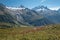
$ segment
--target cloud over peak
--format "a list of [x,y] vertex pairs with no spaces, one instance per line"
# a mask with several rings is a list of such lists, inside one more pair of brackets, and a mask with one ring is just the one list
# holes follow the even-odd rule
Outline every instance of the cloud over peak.
[[46,1],[48,0],[41,0],[41,4],[42,3]]

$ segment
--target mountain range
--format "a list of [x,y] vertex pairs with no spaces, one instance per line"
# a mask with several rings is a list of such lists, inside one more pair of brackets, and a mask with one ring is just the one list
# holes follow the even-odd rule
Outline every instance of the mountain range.
[[58,10],[52,10],[44,6],[41,6],[35,7],[31,9],[25,7],[21,5],[22,6],[16,8],[8,7],[4,6],[6,5],[0,4],[0,23],[7,23],[19,25],[26,25],[39,26],[53,24],[59,24],[60,22],[60,9]]

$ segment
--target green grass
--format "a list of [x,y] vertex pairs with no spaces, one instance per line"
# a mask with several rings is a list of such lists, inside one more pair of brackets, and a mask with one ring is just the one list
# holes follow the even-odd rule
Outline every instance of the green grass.
[[35,27],[25,27],[13,28],[1,29],[0,30],[0,40],[60,40],[60,25],[58,24],[56,25],[49,25],[41,27],[39,27],[35,29],[33,28]]

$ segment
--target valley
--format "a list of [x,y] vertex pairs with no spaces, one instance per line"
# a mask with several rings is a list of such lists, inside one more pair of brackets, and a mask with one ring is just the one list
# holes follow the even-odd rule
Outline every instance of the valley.
[[25,7],[22,5],[18,7],[8,7],[3,4],[0,4],[0,40],[60,40],[60,10],[52,10],[47,7],[43,6],[33,7],[35,8],[30,9],[26,7]]

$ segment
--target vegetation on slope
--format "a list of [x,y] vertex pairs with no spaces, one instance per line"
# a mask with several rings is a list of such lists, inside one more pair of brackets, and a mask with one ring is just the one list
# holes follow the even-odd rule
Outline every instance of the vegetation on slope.
[[60,25],[58,24],[56,25],[50,25],[39,27],[26,27],[14,28],[2,29],[0,29],[0,40],[60,40]]

